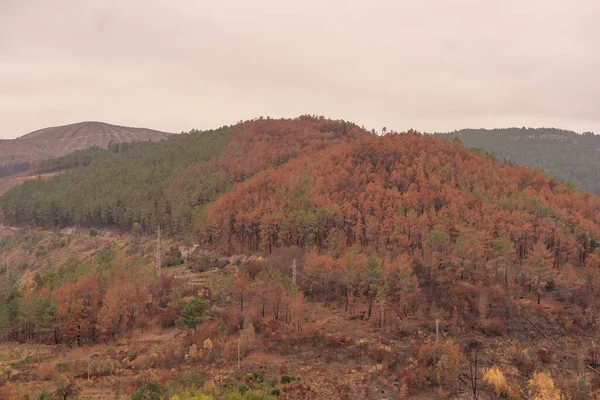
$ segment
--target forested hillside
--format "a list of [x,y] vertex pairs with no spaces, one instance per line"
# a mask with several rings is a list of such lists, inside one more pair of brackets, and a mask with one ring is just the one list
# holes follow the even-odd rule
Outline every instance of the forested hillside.
[[97,147],[72,153],[56,159],[41,162],[36,168],[37,172],[69,171],[47,180],[40,179],[26,182],[0,198],[0,204],[7,223],[50,227],[75,225],[100,227],[107,226],[130,230],[136,222],[146,232],[154,232],[160,221],[167,234],[182,237],[195,233],[196,214],[202,212],[205,206],[230,189],[231,185],[252,176],[262,170],[279,166],[296,157],[309,155],[326,147],[368,134],[353,124],[308,117],[302,117],[295,120],[271,120],[261,119],[211,131],[193,131],[188,134],[175,135],[160,143],[145,142],[113,144],[106,150]]
[[[358,289],[370,279],[382,286],[364,289],[364,295],[392,295],[401,283],[381,279],[383,270],[369,278],[347,268],[355,268],[344,261],[346,255],[357,250],[383,258],[382,263],[392,269],[406,267],[415,273],[420,285],[427,290],[428,299],[454,318],[465,320],[477,319],[482,324],[510,324],[520,304],[518,295],[536,291],[540,304],[548,292],[568,294],[569,312],[558,316],[561,329],[585,315],[587,309],[598,301],[589,287],[599,276],[597,250],[600,236],[599,197],[580,192],[530,169],[502,164],[448,142],[414,133],[365,138],[327,149],[317,157],[294,160],[283,167],[255,176],[218,200],[203,216],[201,238],[205,244],[234,252],[270,251],[274,247],[296,245],[313,249],[316,264],[310,273],[311,288],[327,298]],[[493,309],[476,312],[484,292]],[[402,300],[395,298],[387,303],[392,307]],[[576,277],[585,273],[585,285]]]
[[483,129],[467,129],[438,135],[449,140],[457,138],[469,148],[480,148],[487,152],[493,152],[501,160],[506,159],[522,165],[534,168],[539,168],[551,175],[575,185],[582,190],[600,194],[600,136],[592,133],[577,134],[576,132],[547,128],[536,129],[516,128],[487,130]]
[[[535,170],[499,161],[492,155],[467,149],[463,145],[412,131],[375,136],[350,123],[306,116],[289,120],[258,119],[211,131],[177,135],[162,143],[139,143],[80,152],[40,165],[40,171],[67,170],[61,175],[24,184],[0,198],[6,222],[13,225],[109,227],[133,231],[130,244],[92,252],[87,260],[70,259],[33,277],[28,289],[11,283],[0,295],[0,327],[10,327],[15,337],[33,341],[38,331],[54,328],[51,338],[73,346],[112,342],[152,326],[187,331],[177,354],[165,350],[146,365],[164,366],[164,384],[175,359],[188,366],[200,361],[224,370],[235,357],[235,340],[250,364],[278,374],[286,373],[292,364],[305,362],[302,372],[312,379],[289,387],[289,377],[268,384],[253,371],[204,395],[222,394],[221,398],[250,398],[261,389],[275,398],[364,398],[408,398],[425,392],[425,398],[559,398],[590,399],[594,390],[600,395],[600,349],[593,340],[600,325],[600,215],[600,198]],[[163,255],[164,275],[153,274],[153,243],[140,244],[140,231],[153,234],[159,223],[167,239],[184,239],[201,247],[201,256],[186,262],[175,245]],[[34,236],[6,240],[6,249],[13,242],[32,253],[51,246]],[[188,280],[172,280],[169,270],[185,263],[197,285],[190,289]],[[289,357],[274,371],[274,357]],[[248,356],[255,349],[262,363]],[[127,369],[125,357],[118,363]]]

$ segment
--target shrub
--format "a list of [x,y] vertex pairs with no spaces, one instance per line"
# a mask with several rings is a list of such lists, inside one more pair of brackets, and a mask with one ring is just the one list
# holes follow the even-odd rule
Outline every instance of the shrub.
[[205,255],[203,255],[197,259],[193,264],[191,267],[194,270],[198,272],[204,272],[209,270],[213,268],[215,264]]
[[283,375],[280,380],[281,384],[288,384],[296,380],[297,378],[293,376]]
[[252,386],[256,384],[260,384],[264,383],[264,376],[255,372],[247,374],[244,378],[244,381],[248,383]]
[[37,400],[51,400],[51,394],[45,389],[44,388],[37,398]]
[[101,360],[93,360],[91,367],[91,374],[94,376],[108,376],[112,374],[116,368],[115,363],[111,360],[99,359]]
[[537,373],[534,373],[533,377],[529,380],[528,385],[528,389],[529,397],[534,400],[560,400],[563,398],[561,393],[559,389],[555,385],[550,375],[541,372]]
[[59,374],[54,377],[54,381],[56,388],[55,397],[66,399],[75,396],[79,393],[80,389],[76,384],[74,378],[65,374]]
[[418,357],[419,361],[420,361],[426,365],[430,365],[433,364],[434,352],[434,350],[432,346],[428,344],[423,344],[420,348],[418,352]]
[[177,395],[171,397],[169,400],[214,400],[214,397],[207,395],[203,393],[199,390],[192,388],[185,390],[184,392]]
[[505,335],[507,331],[506,326],[503,320],[499,318],[490,318],[482,321],[482,330],[486,335],[491,336],[500,336]]
[[484,380],[490,385],[498,397],[506,395],[508,391],[508,385],[505,376],[497,367],[493,367],[488,370],[484,376]]
[[236,310],[229,309],[222,312],[221,318],[226,326],[228,334],[233,334],[237,332],[243,328],[244,319],[243,315]]
[[163,311],[159,316],[159,322],[162,327],[167,328],[174,327],[176,322],[180,315],[180,310],[172,308]]
[[530,356],[529,350],[525,349],[516,355],[515,364],[521,373],[525,375],[530,375],[535,371],[536,367],[536,361]]
[[60,372],[58,373],[63,373],[67,372],[71,370],[71,364],[68,362],[64,362],[66,363],[60,363],[56,364],[56,371]]
[[210,303],[206,300],[198,298],[194,298],[188,302],[181,313],[180,319],[182,323],[186,326],[194,329],[203,322],[203,316],[204,312],[208,309]]
[[180,378],[179,382],[185,387],[193,387],[200,388],[204,386],[205,381],[203,377],[199,374],[191,372],[185,374]]
[[577,380],[575,384],[573,400],[592,400],[592,387],[584,378],[580,376]]
[[38,371],[38,375],[40,380],[51,380],[53,377],[55,373],[56,369],[52,364],[41,364],[39,367]]
[[165,255],[163,262],[163,266],[167,267],[180,265],[184,263],[184,260],[183,260],[181,251],[176,247],[172,246],[168,252]]
[[552,355],[547,349],[543,348],[539,348],[537,351],[537,353],[540,358],[544,363],[549,364],[553,363],[554,359]]
[[167,391],[165,387],[156,381],[153,381],[140,388],[136,393],[131,396],[131,400],[163,400],[164,397]]
[[459,377],[461,357],[459,345],[454,343],[453,339],[449,339],[441,345],[441,355],[436,368],[439,381],[444,388],[453,392],[456,388],[456,383]]
[[264,263],[262,263],[255,261],[248,261],[244,266],[244,267],[246,271],[249,275],[251,280],[254,280],[265,268],[265,267]]

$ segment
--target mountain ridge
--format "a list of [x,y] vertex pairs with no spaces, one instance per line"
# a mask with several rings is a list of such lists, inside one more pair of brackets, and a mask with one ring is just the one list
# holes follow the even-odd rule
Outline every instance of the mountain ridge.
[[[158,136],[171,135],[168,133],[147,128],[133,127],[129,127],[121,125],[112,124],[99,121],[84,121],[65,125],[48,127],[36,130],[16,138],[13,140],[39,140],[72,139],[80,137],[84,137],[110,134],[121,135],[125,133],[151,133]],[[85,135],[75,135],[84,130]],[[70,136],[64,137],[65,133]]]
[[467,148],[476,148],[494,154],[500,160],[506,159],[512,162],[532,168],[538,168],[559,179],[573,184],[582,190],[591,192],[600,195],[600,186],[599,182],[600,172],[600,135],[596,135],[591,132],[577,133],[572,131],[553,128],[502,128],[500,129],[466,129],[445,133],[437,133],[432,136],[450,140],[459,139]]
[[9,175],[27,170],[30,163],[61,156],[77,150],[81,150],[95,146],[105,148],[112,142],[119,143],[137,141],[157,141],[165,139],[172,134],[146,128],[134,128],[94,121],[87,121],[66,125],[43,128],[29,133],[15,139],[6,139],[0,140],[0,177]]

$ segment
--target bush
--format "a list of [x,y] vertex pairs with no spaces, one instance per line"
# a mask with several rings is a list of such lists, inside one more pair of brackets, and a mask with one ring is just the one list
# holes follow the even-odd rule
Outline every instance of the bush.
[[420,362],[427,366],[435,364],[434,363],[434,350],[432,346],[428,344],[423,344],[420,348],[418,352],[418,356],[417,357]]
[[503,320],[499,318],[491,318],[483,321],[482,324],[482,330],[486,335],[491,336],[500,336],[505,335],[507,331],[506,326]]
[[184,387],[193,387],[200,388],[204,386],[205,381],[203,377],[199,374],[191,372],[189,372],[182,376],[179,381]]
[[59,398],[63,398],[65,399],[76,396],[80,390],[76,384],[75,379],[71,376],[64,374],[59,374],[54,377],[54,382],[56,387],[55,396]]
[[169,399],[170,400],[214,400],[214,397],[207,395],[203,393],[199,390],[192,388],[187,390],[180,394],[174,396]]
[[181,313],[180,319],[182,323],[186,326],[194,329],[203,322],[203,315],[205,311],[209,308],[210,303],[206,300],[198,298],[194,298],[188,302]]
[[574,393],[574,400],[592,400],[592,387],[584,378],[580,376],[577,380],[575,384]]
[[170,248],[170,249],[165,255],[165,257],[163,261],[163,266],[167,267],[180,265],[184,263],[184,261],[182,257],[182,253],[180,251],[177,247],[174,246]]
[[536,369],[536,362],[531,356],[528,349],[522,351],[517,354],[515,360],[515,364],[521,373],[525,375],[531,375]]
[[547,349],[543,348],[539,348],[537,351],[538,356],[539,356],[543,363],[550,364],[554,362],[554,359],[551,353],[549,353]]
[[537,373],[536,371],[533,376],[528,383],[528,393],[530,398],[537,399],[561,399],[563,398],[559,388],[556,387],[550,375],[541,372]]
[[37,398],[37,400],[51,400],[51,394],[45,389],[44,388]]
[[496,367],[493,367],[488,370],[484,376],[484,380],[490,385],[498,397],[505,396],[508,391],[508,386],[507,381],[503,373]]
[[288,384],[296,380],[297,378],[293,376],[283,375],[280,380],[281,384]]
[[159,316],[159,322],[162,327],[167,328],[174,327],[176,322],[180,315],[180,311],[177,309],[170,308],[162,312]]
[[198,272],[204,272],[216,267],[218,263],[218,260],[212,260],[208,257],[205,255],[203,255],[197,259],[193,264],[191,267],[194,270]]
[[244,381],[248,383],[252,386],[256,384],[260,384],[264,383],[264,376],[260,374],[254,372],[248,374],[244,377]]
[[250,261],[246,263],[245,263],[244,267],[246,271],[249,275],[250,279],[253,280],[265,269],[265,267],[264,263],[259,262],[255,261]]
[[44,381],[51,380],[54,376],[56,369],[52,364],[42,364],[39,366],[38,373],[39,379]]
[[167,392],[167,389],[157,381],[153,381],[142,387],[134,394],[131,396],[131,400],[163,400],[163,399]]
[[58,373],[62,373],[69,372],[71,369],[71,364],[68,362],[64,362],[66,363],[60,363],[56,364],[56,371],[60,372]]
[[93,376],[108,376],[112,375],[116,368],[115,363],[111,360],[101,359],[99,360],[94,360],[91,365],[91,371],[90,371]]

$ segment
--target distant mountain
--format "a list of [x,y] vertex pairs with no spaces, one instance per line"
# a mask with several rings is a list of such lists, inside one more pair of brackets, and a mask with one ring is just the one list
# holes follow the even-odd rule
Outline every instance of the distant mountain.
[[551,128],[509,128],[492,130],[480,129],[468,129],[435,135],[449,140],[458,139],[468,148],[479,148],[485,151],[494,153],[498,159],[502,160],[506,159],[525,166],[542,169],[547,173],[559,179],[572,183],[582,190],[591,192],[600,195],[600,135],[596,135],[590,132],[580,134],[570,131]]
[[29,162],[61,156],[71,152],[96,146],[106,148],[111,141],[116,143],[138,141],[158,141],[166,138],[171,134],[150,129],[125,127],[99,122],[83,122],[69,125],[47,128],[35,131],[13,140],[0,140],[0,177],[23,171],[29,168]]

